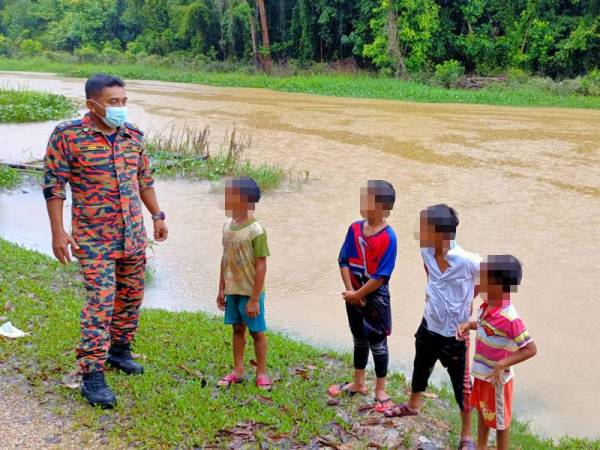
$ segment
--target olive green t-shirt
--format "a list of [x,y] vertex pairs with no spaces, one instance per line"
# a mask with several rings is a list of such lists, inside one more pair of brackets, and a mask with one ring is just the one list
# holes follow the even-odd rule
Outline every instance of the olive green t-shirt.
[[240,225],[235,225],[232,219],[228,219],[225,223],[223,229],[223,270],[226,295],[241,295],[250,296],[253,290],[255,275],[255,262],[257,258],[270,256],[265,229],[254,219]]

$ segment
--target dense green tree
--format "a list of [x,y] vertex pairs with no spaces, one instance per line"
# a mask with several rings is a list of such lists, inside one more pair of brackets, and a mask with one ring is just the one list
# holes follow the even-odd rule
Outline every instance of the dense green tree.
[[34,53],[40,49],[74,51],[83,58],[100,52],[107,57],[120,51],[165,55],[182,52],[193,57],[254,61],[260,66],[268,55],[280,62],[295,60],[303,63],[332,61],[352,57],[359,66],[378,69],[387,74],[407,76],[412,73],[433,72],[435,67],[447,61],[456,60],[467,72],[487,75],[504,73],[511,68],[518,68],[527,73],[560,78],[582,75],[600,67],[600,0],[102,0],[0,0],[0,39],[5,53],[22,48]]

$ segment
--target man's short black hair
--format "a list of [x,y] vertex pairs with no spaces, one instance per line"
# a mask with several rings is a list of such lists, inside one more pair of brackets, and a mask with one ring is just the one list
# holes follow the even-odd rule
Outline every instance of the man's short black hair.
[[522,277],[522,267],[520,261],[512,255],[489,255],[483,265],[487,274],[488,282],[495,285],[503,285],[503,292],[510,292],[515,290],[516,286],[520,285]]
[[387,181],[383,180],[369,180],[367,184],[367,189],[368,193],[374,195],[375,202],[383,205],[386,210],[392,210],[395,202],[396,195],[395,190],[392,184]]
[[101,73],[95,74],[88,78],[85,84],[85,89],[86,99],[89,99],[101,93],[104,88],[112,87],[114,86],[125,87],[125,82],[119,77]]
[[251,178],[243,176],[233,177],[235,178],[230,179],[226,186],[234,189],[239,191],[240,195],[244,196],[249,203],[258,203],[261,197],[261,193],[260,188],[256,182]]
[[443,233],[447,235],[449,239],[454,239],[456,233],[456,229],[459,224],[459,220],[457,212],[451,207],[445,204],[435,204],[437,205],[430,206],[421,213],[424,214],[428,224],[433,226],[436,233]]

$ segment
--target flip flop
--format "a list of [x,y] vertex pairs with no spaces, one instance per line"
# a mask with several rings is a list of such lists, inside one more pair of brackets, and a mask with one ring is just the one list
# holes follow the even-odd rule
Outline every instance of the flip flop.
[[[233,385],[241,383],[244,381],[244,377],[239,377],[234,373],[232,372],[220,378],[217,383],[217,387],[224,388],[228,388],[232,386]],[[224,384],[219,384],[222,383]]]
[[384,416],[390,418],[394,417],[398,417],[417,416],[419,413],[410,409],[406,403],[402,403],[394,405],[390,408],[384,411]]
[[375,411],[380,412],[378,413],[383,413],[387,410],[393,407],[393,403],[389,397],[387,397],[383,399],[374,398],[375,404],[375,408],[374,406]]
[[459,442],[458,449],[458,450],[462,450],[466,447],[469,450],[476,450],[476,446],[474,441],[470,438],[461,438]]
[[332,397],[336,397],[342,395],[354,396],[355,395],[366,395],[368,390],[360,391],[354,391],[349,389],[348,386],[353,383],[349,382],[344,383],[338,384],[330,386],[327,391],[327,394]]
[[265,375],[261,375],[256,378],[255,383],[258,388],[263,390],[270,391],[272,388],[273,383],[269,377]]

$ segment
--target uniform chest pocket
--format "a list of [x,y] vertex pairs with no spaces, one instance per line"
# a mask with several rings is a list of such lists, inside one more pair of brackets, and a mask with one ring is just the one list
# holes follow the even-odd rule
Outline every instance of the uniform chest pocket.
[[79,145],[77,149],[77,154],[79,162],[84,166],[89,167],[105,167],[113,164],[113,160],[112,149],[103,145],[96,145],[92,144],[90,145]]
[[137,173],[139,167],[141,162],[142,154],[142,147],[137,145],[129,145],[123,149],[123,157],[125,161],[125,166],[128,173],[133,174]]

